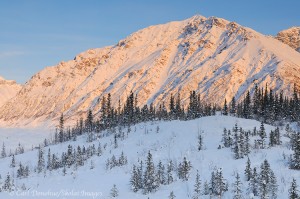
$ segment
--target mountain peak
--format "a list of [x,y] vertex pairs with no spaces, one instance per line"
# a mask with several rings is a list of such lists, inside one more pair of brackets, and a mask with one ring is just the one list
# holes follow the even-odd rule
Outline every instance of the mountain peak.
[[283,90],[287,96],[292,92],[291,86],[295,83],[300,84],[300,54],[273,38],[265,36],[251,29],[221,18],[213,17],[206,18],[200,15],[196,15],[188,19],[148,27],[138,31],[119,41],[117,45],[96,49],[91,49],[76,56],[74,60],[60,63],[56,66],[46,68],[33,76],[16,96],[0,108],[0,118],[3,124],[16,124],[51,121],[55,121],[63,113],[70,120],[75,121],[86,114],[87,110],[92,109],[97,113],[101,108],[101,99],[109,93],[112,95],[111,103],[114,107],[119,102],[124,103],[131,90],[138,95],[138,106],[152,103],[156,106],[169,101],[170,96],[180,93],[183,105],[187,107],[190,92],[194,90],[201,95],[202,102],[223,104],[225,98],[229,102],[234,96],[237,101],[241,100],[248,90],[253,91],[255,84],[262,87],[267,84],[274,92]]
[[300,27],[291,27],[291,28],[281,31],[277,34],[276,39],[277,39],[284,43],[288,45],[297,51],[300,52]]

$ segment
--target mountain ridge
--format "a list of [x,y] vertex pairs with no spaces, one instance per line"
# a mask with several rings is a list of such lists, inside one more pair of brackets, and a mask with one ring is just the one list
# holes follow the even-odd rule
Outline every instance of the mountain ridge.
[[275,38],[290,46],[292,48],[299,52],[300,52],[300,27],[297,27],[295,26],[288,29],[280,31]]
[[294,83],[300,86],[300,54],[288,46],[271,37],[265,36],[249,28],[244,27],[234,22],[230,22],[224,19],[213,17],[207,18],[197,15],[185,20],[151,26],[138,31],[121,40],[116,45],[97,49],[90,49],[78,55],[73,59],[67,62],[61,62],[56,66],[48,67],[37,73],[26,83],[21,91],[15,97],[0,108],[1,125],[35,125],[46,121],[53,122],[63,113],[70,120],[75,121],[84,115],[88,109],[93,109],[96,114],[100,109],[100,99],[111,92],[112,97],[112,105],[117,105],[119,100],[123,103],[131,90],[138,95],[138,105],[149,104],[153,102],[155,107],[164,101],[167,102],[171,94],[175,95],[180,92],[184,105],[187,104],[189,92],[193,90],[201,94],[202,100],[213,103],[222,104],[225,97],[229,102],[233,96],[238,100],[242,99],[247,90],[253,91],[254,85],[263,86],[267,85],[275,91],[283,90],[285,94],[291,94]]

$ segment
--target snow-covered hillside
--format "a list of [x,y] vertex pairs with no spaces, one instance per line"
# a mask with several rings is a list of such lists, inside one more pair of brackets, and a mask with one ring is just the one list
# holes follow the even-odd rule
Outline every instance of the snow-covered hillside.
[[11,80],[6,80],[2,77],[0,77],[0,107],[5,103],[12,98],[21,90],[22,86],[16,83],[15,81]]
[[167,100],[171,94],[181,93],[183,104],[187,104],[190,91],[194,90],[201,94],[202,99],[209,102],[221,104],[225,97],[229,102],[234,95],[238,101],[248,89],[252,91],[256,83],[263,88],[266,84],[274,91],[282,90],[287,94],[291,94],[295,82],[298,86],[300,82],[300,54],[278,40],[261,34],[249,28],[244,27],[234,22],[230,22],[224,19],[213,17],[207,18],[200,16],[195,16],[186,20],[173,22],[161,25],[151,26],[136,32],[112,46],[98,49],[91,49],[76,56],[73,60],[60,63],[56,66],[48,67],[34,75],[25,85],[15,98],[6,103],[0,110],[1,125],[17,125],[21,126],[29,124],[33,125],[57,119],[62,112],[67,117],[72,117],[74,121],[91,109],[97,112],[100,108],[100,97],[112,93],[112,105],[117,105],[119,98],[123,103],[131,90],[138,95],[138,101],[139,105],[153,102],[157,105]]
[[299,52],[300,52],[300,27],[293,27],[286,30],[284,30],[278,33],[276,37],[279,40],[288,45]]
[[[68,145],[72,145],[75,150],[78,146],[87,148],[95,144],[96,150],[100,142],[102,151],[100,156],[94,155],[84,162],[84,166],[66,168],[65,175],[62,168],[51,171],[44,169],[39,173],[34,171],[38,161],[38,149],[15,156],[16,168],[10,168],[12,157],[0,159],[1,177],[0,184],[3,185],[8,172],[13,176],[15,186],[18,187],[18,191],[8,193],[0,192],[0,198],[19,198],[30,199],[35,197],[48,198],[109,198],[111,188],[115,183],[119,193],[119,198],[160,199],[167,198],[172,190],[178,199],[192,198],[197,170],[199,171],[201,183],[201,192],[203,192],[205,182],[210,182],[212,172],[221,167],[225,179],[229,186],[222,198],[233,199],[233,184],[235,180],[235,175],[239,173],[242,183],[241,188],[244,198],[258,198],[247,192],[248,184],[244,174],[247,158],[235,160],[232,150],[222,147],[218,149],[221,142],[224,128],[231,130],[236,124],[246,131],[253,131],[255,126],[258,131],[261,125],[258,121],[235,118],[228,116],[212,116],[190,121],[179,121],[153,122],[143,123],[132,126],[129,134],[127,127],[117,131],[125,134],[125,139],[118,138],[116,147],[113,135],[105,136],[91,143],[86,143],[86,135],[78,137],[76,141],[72,141],[44,148],[44,156],[47,166],[47,154],[49,149],[60,158],[60,153],[68,151]],[[171,172],[175,181],[167,185],[161,185],[156,192],[145,195],[139,190],[136,194],[131,190],[130,181],[133,164],[139,166],[139,160],[145,162],[149,150],[156,166],[160,161],[166,166],[171,159],[176,166],[186,157],[192,166],[188,181],[184,181],[178,178],[176,172]],[[248,156],[251,162],[251,168],[256,167],[258,173],[264,160],[268,161],[277,178],[278,189],[277,194],[279,199],[287,198],[289,186],[293,178],[300,180],[299,172],[288,168],[287,158],[292,152],[289,148],[288,140],[284,135],[286,130],[280,129],[282,145],[265,149],[253,149],[256,136],[250,138],[251,152]],[[114,155],[117,159],[123,151],[129,162],[123,166],[106,169],[106,161]],[[29,166],[30,173],[28,178],[16,178],[20,160],[25,165]],[[203,148],[198,152],[198,137],[199,133],[203,136]],[[267,136],[276,127],[265,125]],[[202,195],[201,198],[211,198],[207,195]],[[102,131],[102,135],[107,134]],[[24,190],[21,190],[22,184]]]

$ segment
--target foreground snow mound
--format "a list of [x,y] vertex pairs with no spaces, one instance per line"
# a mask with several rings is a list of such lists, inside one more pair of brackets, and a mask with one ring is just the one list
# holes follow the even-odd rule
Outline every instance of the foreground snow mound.
[[[238,128],[242,127],[244,131],[252,131],[255,127],[258,131],[262,123],[252,120],[242,119],[226,116],[212,116],[190,121],[157,121],[138,124],[129,128],[125,128],[102,132],[101,137],[94,141],[87,143],[87,135],[79,136],[77,140],[50,146],[43,148],[45,162],[43,167],[38,167],[38,149],[15,156],[16,168],[10,168],[12,157],[0,159],[1,177],[0,184],[3,185],[8,172],[13,179],[15,187],[18,191],[0,193],[0,198],[21,198],[32,198],[37,195],[43,198],[95,198],[109,198],[114,193],[118,192],[118,198],[146,198],[157,199],[168,198],[172,190],[176,198],[191,198],[194,194],[194,187],[197,170],[200,174],[201,186],[201,198],[210,198],[209,195],[204,195],[204,182],[210,183],[211,173],[222,170],[223,176],[228,187],[228,191],[224,192],[222,198],[233,199],[233,185],[237,172],[240,176],[242,184],[240,188],[244,197],[248,198],[248,183],[244,174],[247,157],[235,159],[233,151],[229,148],[225,148],[222,143],[222,136],[224,128],[233,132],[233,127],[237,124]],[[247,155],[251,161],[251,168],[257,167],[258,174],[262,163],[267,160],[275,174],[278,186],[277,198],[287,198],[289,185],[293,178],[300,180],[299,172],[288,169],[287,158],[292,151],[288,148],[288,139],[283,136],[285,130],[280,129],[282,145],[264,149],[254,149],[254,140],[260,138],[256,136],[250,136],[250,146],[251,152]],[[142,189],[135,193],[131,189],[130,183],[133,165],[139,166],[140,161],[147,162],[147,156],[150,151],[155,167],[162,161],[166,172],[168,163],[172,161],[175,167],[172,173],[173,182],[166,185],[162,185],[154,192],[144,195]],[[92,155],[79,166],[72,165],[50,171],[47,167],[47,154],[49,150],[59,158],[62,152],[72,153],[71,146],[75,151],[79,148],[94,151],[89,146],[95,146],[95,155]],[[185,158],[191,165],[186,181],[178,176],[176,171]],[[29,177],[17,178],[17,171],[19,162],[29,167]],[[272,126],[264,125],[268,137],[271,130],[276,128]],[[202,146],[200,152],[198,143],[200,134],[202,138]],[[111,164],[113,155],[119,163]],[[100,143],[101,152],[97,149]],[[122,151],[126,160],[122,159]],[[112,189],[115,183],[117,189]],[[267,137],[266,144],[269,142]],[[113,136],[117,134],[122,136]],[[251,198],[259,198],[254,196]]]

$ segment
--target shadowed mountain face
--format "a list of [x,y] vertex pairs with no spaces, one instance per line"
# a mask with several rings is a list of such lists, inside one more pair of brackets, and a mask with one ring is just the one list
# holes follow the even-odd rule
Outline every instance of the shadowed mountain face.
[[294,83],[300,84],[300,54],[291,48],[276,39],[261,34],[251,29],[241,26],[237,23],[214,17],[207,18],[200,16],[195,16],[187,20],[148,27],[132,34],[115,45],[98,49],[91,49],[76,56],[74,60],[60,63],[56,66],[48,67],[34,75],[14,98],[1,107],[0,116],[2,125],[34,125],[54,121],[63,113],[67,118],[75,120],[80,118],[90,107],[96,113],[100,108],[100,98],[108,93],[112,94],[112,104],[116,106],[119,100],[123,103],[131,90],[138,95],[138,101],[139,105],[152,102],[156,105],[168,100],[171,94],[175,95],[180,92],[183,104],[187,104],[190,91],[194,90],[201,95],[202,100],[213,103],[222,104],[225,98],[229,101],[235,96],[238,101],[242,98],[247,90],[252,91],[255,85],[262,86],[266,85],[275,91],[283,90],[287,94],[292,93]]

